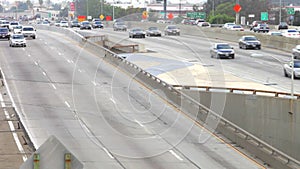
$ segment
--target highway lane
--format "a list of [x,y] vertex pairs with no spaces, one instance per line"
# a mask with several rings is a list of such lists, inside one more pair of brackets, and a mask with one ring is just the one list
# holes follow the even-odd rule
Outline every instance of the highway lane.
[[[271,85],[273,88],[281,91],[290,92],[291,84],[291,79],[283,76],[283,64],[291,60],[291,54],[280,50],[265,48],[263,44],[261,50],[250,50],[238,49],[238,42],[229,42],[234,48],[236,52],[236,58],[233,60],[224,59],[220,60],[210,58],[209,50],[212,44],[220,41],[214,38],[193,37],[188,35],[182,35],[179,37],[170,36],[156,37],[151,37],[144,39],[130,39],[134,42],[145,44],[146,48],[152,52],[156,52],[164,55],[157,55],[154,53],[153,56],[157,57],[162,57],[168,59],[175,59],[205,65],[212,65],[207,69],[210,73],[210,69],[219,70],[220,72],[229,73],[241,78],[249,80],[262,84]],[[106,34],[115,38],[128,39],[128,32],[114,32],[109,28],[102,30],[93,30],[94,33],[99,34]],[[300,84],[299,80],[294,80],[294,86],[295,92],[300,93]]]
[[75,156],[85,164],[85,168],[135,168],[260,168],[260,165],[241,154],[224,142],[213,136],[199,126],[194,124],[194,122],[143,85],[132,79],[128,74],[101,60],[96,55],[81,48],[73,41],[59,34],[38,30],[38,40],[28,40],[28,48],[8,48],[7,42],[1,41],[0,45],[1,51],[1,67],[5,73],[14,98],[34,143],[38,147],[51,135],[58,137]]

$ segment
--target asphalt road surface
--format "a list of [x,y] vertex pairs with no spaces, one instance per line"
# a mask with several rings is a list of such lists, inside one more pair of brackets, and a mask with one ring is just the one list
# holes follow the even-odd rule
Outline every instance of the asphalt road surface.
[[27,128],[32,141],[37,148],[51,135],[55,136],[88,168],[190,168],[227,168],[236,169],[263,168],[259,163],[249,158],[250,156],[207,131],[182,112],[171,105],[163,98],[158,96],[150,89],[133,79],[129,74],[102,60],[94,54],[89,52],[70,39],[60,34],[47,31],[38,30],[38,38],[34,40],[28,40],[27,48],[9,48],[7,41],[0,41],[1,56],[1,67],[5,73],[14,100]]

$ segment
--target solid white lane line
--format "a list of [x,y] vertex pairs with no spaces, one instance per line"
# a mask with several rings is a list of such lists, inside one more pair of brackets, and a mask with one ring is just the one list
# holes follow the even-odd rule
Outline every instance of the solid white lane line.
[[13,122],[9,120],[10,118],[9,114],[5,108],[3,107],[6,107],[4,101],[3,96],[2,98],[2,94],[0,94],[0,99],[1,105],[4,109],[4,113],[6,117],[6,118],[8,121],[8,123],[10,130],[11,131],[15,142],[17,146],[19,151],[23,154],[22,157],[23,161],[26,161],[27,159],[27,157],[20,141],[16,132],[15,133],[15,128]]
[[103,147],[103,149],[110,158],[114,159],[114,158],[111,154],[107,149]]
[[53,84],[51,84],[54,89],[57,89],[55,85]]
[[71,107],[69,103],[66,101],[65,100],[65,104],[68,105],[66,106],[70,108]]
[[169,150],[170,153],[178,159],[178,160],[183,161],[183,159],[177,154],[172,150]]
[[43,71],[43,75],[46,76],[46,73],[44,72]]

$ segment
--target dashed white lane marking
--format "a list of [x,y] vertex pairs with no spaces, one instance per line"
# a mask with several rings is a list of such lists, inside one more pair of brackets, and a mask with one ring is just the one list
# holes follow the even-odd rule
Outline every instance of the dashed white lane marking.
[[114,159],[114,158],[110,152],[105,148],[103,146],[103,149],[110,158]]
[[177,154],[172,150],[169,150],[170,153],[178,159],[178,160],[183,161],[183,159]]
[[0,94],[0,99],[1,105],[4,109],[4,111],[6,118],[8,121],[8,122],[10,129],[12,132],[13,137],[15,142],[17,146],[19,151],[23,154],[22,157],[23,161],[26,161],[27,159],[27,155],[26,157],[25,152],[20,141],[16,132],[15,133],[15,128],[13,123],[10,119],[9,121],[10,117],[9,114],[5,108],[6,106],[3,99],[2,94]]
[[81,73],[83,71],[80,69],[77,70]]
[[135,118],[135,122],[142,127],[143,127],[146,132],[151,135],[154,135],[154,132],[151,132],[147,127],[137,120]]
[[70,63],[71,63],[71,60],[67,59],[67,62]]
[[111,101],[115,104],[116,104],[116,101],[112,98],[110,98]]
[[142,123],[135,119],[135,122],[141,126],[141,127],[145,127],[144,126]]
[[97,83],[95,81],[91,81],[94,86],[97,86]]
[[55,85],[53,84],[51,84],[54,89],[57,89]]
[[35,61],[35,63],[34,61],[35,65],[38,65],[38,62]]
[[66,101],[65,100],[65,104],[68,105],[66,106],[70,108],[71,107],[69,103]]
[[29,55],[28,53],[28,57],[31,57],[30,53]]
[[58,55],[62,56],[61,55],[63,54],[59,52]]
[[45,42],[43,43],[47,45],[49,43]]
[[46,76],[46,73],[44,72],[43,71],[43,75]]
[[22,48],[23,51],[25,51],[25,48]]

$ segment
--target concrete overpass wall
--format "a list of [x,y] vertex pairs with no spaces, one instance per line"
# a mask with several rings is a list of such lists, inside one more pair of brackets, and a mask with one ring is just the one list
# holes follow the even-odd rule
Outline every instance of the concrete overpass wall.
[[[300,100],[293,100],[292,104],[290,99],[269,97],[270,96],[247,95],[241,94],[227,93],[224,102],[224,108],[223,117],[239,126],[240,127],[268,143],[274,147],[299,160],[300,160]],[[212,92],[183,90],[183,92],[191,96],[205,106],[209,108],[213,105]],[[224,98],[224,93],[219,93],[213,92],[214,98],[219,96]]]

